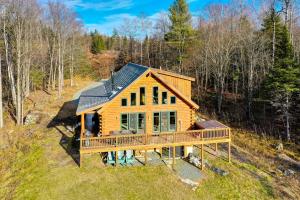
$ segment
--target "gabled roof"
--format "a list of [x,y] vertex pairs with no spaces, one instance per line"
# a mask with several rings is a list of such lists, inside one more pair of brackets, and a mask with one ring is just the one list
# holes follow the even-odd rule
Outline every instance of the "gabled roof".
[[[87,90],[83,91],[80,96],[77,109],[76,114],[80,114],[82,112],[91,108],[102,105],[111,100],[140,76],[146,71],[149,69],[147,67],[135,64],[129,63],[123,67],[117,72],[113,74],[113,77],[107,80],[103,81],[103,84]],[[112,88],[112,78],[114,82],[114,91]]]
[[[136,80],[147,71],[151,73],[154,77],[171,90],[179,96],[190,105],[198,110],[198,105],[188,98],[185,97],[181,92],[171,85],[168,84],[163,78],[159,76],[158,70],[153,68],[149,68],[145,66],[129,63],[123,67],[117,72],[113,74],[112,78],[111,78],[102,82],[104,83],[93,88],[83,91],[80,96],[76,113],[78,115],[84,112],[93,110],[97,109],[101,107],[108,102],[109,102],[116,96]],[[114,83],[114,89],[112,89],[112,79]],[[178,77],[182,75],[176,75]],[[172,73],[174,77],[174,73]],[[186,79],[184,75],[185,80]]]
[[152,73],[152,75],[166,87],[173,91],[173,92],[179,96],[188,104],[196,109],[200,108],[199,107],[197,104],[190,99],[188,98],[172,85],[168,84],[164,79],[155,73]]

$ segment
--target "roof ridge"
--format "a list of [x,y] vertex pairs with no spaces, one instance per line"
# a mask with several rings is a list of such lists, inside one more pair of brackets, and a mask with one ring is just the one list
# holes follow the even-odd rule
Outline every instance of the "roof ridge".
[[140,67],[146,68],[147,69],[151,67],[147,66],[135,63],[130,62],[125,65],[126,66],[129,64],[134,65]]

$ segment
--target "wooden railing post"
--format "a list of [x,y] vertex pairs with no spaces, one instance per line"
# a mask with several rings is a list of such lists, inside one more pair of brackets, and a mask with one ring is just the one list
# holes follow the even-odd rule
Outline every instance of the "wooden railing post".
[[118,137],[116,135],[115,140],[115,145],[117,148],[118,144]]

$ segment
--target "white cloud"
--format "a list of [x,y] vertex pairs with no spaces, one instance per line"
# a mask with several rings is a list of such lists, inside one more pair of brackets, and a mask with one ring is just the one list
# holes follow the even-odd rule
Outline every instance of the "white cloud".
[[[134,5],[133,0],[100,0],[93,2],[86,2],[83,0],[65,0],[61,1],[68,7],[70,8],[89,9],[107,11],[108,11],[120,9],[125,9],[130,8]],[[38,1],[42,4],[45,4],[49,1],[47,0],[40,0]]]

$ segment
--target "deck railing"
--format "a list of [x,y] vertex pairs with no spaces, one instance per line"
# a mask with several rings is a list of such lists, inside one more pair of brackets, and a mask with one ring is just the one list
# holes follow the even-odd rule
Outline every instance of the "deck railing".
[[152,134],[153,135],[145,134],[129,134],[110,136],[91,137],[85,138],[80,138],[80,149],[94,149],[103,148],[124,147],[128,147],[148,145],[160,145],[169,144],[167,145],[190,143],[194,142],[196,143],[200,141],[212,141],[220,139],[230,139],[230,128],[220,128],[218,129],[212,129],[194,130],[175,132],[163,132],[156,135]]

